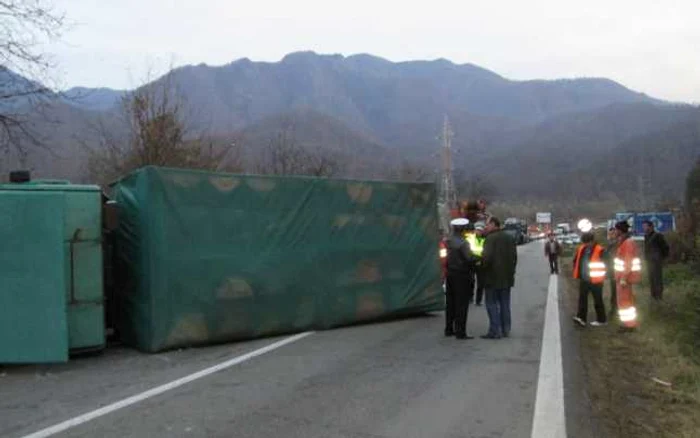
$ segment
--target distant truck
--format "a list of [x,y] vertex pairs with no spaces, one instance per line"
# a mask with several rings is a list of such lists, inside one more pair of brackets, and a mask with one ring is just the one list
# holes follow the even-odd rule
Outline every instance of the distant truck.
[[527,228],[527,222],[524,220],[516,218],[509,218],[504,221],[504,230],[513,237],[517,244],[521,245],[529,242],[529,238]]
[[556,233],[558,234],[570,234],[571,232],[571,227],[569,223],[560,223],[556,225],[555,230],[562,230],[559,232]]

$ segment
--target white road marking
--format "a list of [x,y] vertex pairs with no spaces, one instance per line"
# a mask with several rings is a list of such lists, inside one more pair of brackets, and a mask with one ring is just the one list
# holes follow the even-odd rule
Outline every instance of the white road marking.
[[113,412],[143,401],[202,378],[226,369],[297,341],[314,333],[312,332],[304,332],[281,340],[259,349],[231,359],[219,364],[135,395],[55,425],[23,437],[24,438],[45,438],[67,430]]
[[550,277],[546,308],[536,399],[531,438],[566,438],[566,429],[561,344],[558,295],[558,278],[555,274]]

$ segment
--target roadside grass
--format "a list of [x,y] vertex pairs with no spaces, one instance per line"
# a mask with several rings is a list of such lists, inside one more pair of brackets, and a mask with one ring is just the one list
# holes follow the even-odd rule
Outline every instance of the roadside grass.
[[[700,437],[700,338],[700,280],[687,265],[672,265],[665,270],[665,303],[651,303],[646,283],[637,288],[637,306],[640,317],[639,329],[632,333],[620,333],[614,322],[603,328],[587,328],[579,330],[580,345],[593,412],[605,430],[608,437]],[[565,304],[570,313],[564,317],[569,320],[576,310],[578,289],[573,279],[567,281]],[[571,259],[563,263],[563,274],[571,272]],[[607,312],[609,301],[609,292],[606,285],[605,302]]]

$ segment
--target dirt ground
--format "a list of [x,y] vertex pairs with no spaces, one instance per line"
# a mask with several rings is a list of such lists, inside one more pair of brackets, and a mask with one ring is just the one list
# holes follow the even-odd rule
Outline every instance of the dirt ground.
[[[681,347],[674,336],[672,311],[650,307],[648,290],[642,286],[637,292],[640,325],[638,331],[631,333],[620,333],[615,322],[601,328],[590,327],[578,329],[580,345],[593,412],[608,437],[700,437],[700,364],[681,354]],[[573,279],[567,278],[565,303],[570,314],[564,316],[569,322],[576,311],[578,295],[578,286]],[[571,272],[570,261],[564,264],[562,273]],[[663,306],[677,306],[682,304],[672,300]],[[606,284],[605,297],[606,307],[609,302],[609,292]],[[593,318],[592,302],[589,318]]]

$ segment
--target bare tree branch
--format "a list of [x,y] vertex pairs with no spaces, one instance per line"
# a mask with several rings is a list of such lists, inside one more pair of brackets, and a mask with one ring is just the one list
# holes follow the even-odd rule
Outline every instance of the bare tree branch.
[[153,82],[146,80],[146,84],[123,98],[116,118],[103,117],[91,127],[92,133],[96,140],[83,141],[90,154],[88,166],[91,178],[101,183],[107,183],[137,168],[150,165],[185,168],[240,171],[238,167],[242,161],[242,153],[235,142],[228,141],[226,146],[220,146],[202,133],[195,133],[189,123],[186,103],[173,82],[172,75],[168,74]]
[[320,148],[311,148],[300,145],[296,139],[294,127],[292,124],[272,138],[264,149],[255,166],[255,171],[260,174],[283,175],[300,175],[320,177],[328,177],[337,176],[341,168],[341,160],[330,151]]
[[51,66],[50,58],[40,50],[43,43],[60,37],[65,25],[65,16],[61,13],[57,12],[47,0],[2,0],[0,4],[0,64],[6,68],[33,80],[41,80],[43,75]]
[[42,49],[44,44],[60,37],[65,25],[65,18],[63,14],[56,11],[47,0],[0,0],[0,149],[6,150],[11,148],[20,153],[26,155],[25,145],[40,145],[38,137],[33,133],[28,125],[29,114],[35,110],[37,106],[56,96],[52,90],[45,85],[49,81],[48,73],[53,66],[49,57]]

